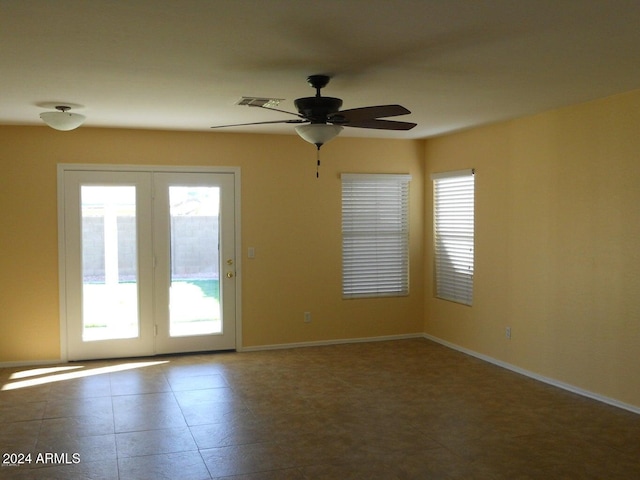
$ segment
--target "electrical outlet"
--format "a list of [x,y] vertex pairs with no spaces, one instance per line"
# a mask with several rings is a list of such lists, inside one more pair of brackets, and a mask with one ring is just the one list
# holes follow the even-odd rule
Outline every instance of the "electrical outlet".
[[310,323],[311,321],[311,312],[304,312],[304,322],[306,323]]
[[506,327],[505,330],[505,336],[507,339],[511,339],[511,327]]

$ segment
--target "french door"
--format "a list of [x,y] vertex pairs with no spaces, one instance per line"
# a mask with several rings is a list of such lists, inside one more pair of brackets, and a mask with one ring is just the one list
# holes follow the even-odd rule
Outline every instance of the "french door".
[[62,238],[63,298],[67,356],[69,360],[142,356],[167,353],[229,349],[236,348],[236,259],[235,174],[163,170],[83,170],[63,169],[62,174],[64,233]]

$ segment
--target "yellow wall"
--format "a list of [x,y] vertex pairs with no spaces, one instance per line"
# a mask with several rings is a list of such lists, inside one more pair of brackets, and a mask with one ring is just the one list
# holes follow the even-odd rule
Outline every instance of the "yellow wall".
[[[469,308],[433,298],[432,227],[426,228],[427,262],[426,266],[425,331],[432,336],[519,367],[631,405],[640,406],[640,90],[630,93],[430,140],[426,144],[426,225],[431,225],[432,195],[429,173],[476,167],[476,233],[474,305]],[[512,327],[512,340],[505,339],[505,326]]]
[[[0,362],[59,359],[58,277],[56,170],[57,163],[84,163],[241,166],[242,170],[243,346],[254,346],[404,334],[421,332],[536,373],[631,405],[640,406],[640,134],[640,90],[606,99],[424,141],[404,141],[338,138],[324,147],[320,180],[315,178],[315,148],[294,136],[149,131],[81,128],[72,132],[57,132],[45,127],[0,127],[0,356]],[[403,298],[342,301],[340,293],[340,172],[411,173],[411,296]],[[473,308],[433,298],[430,173],[476,167],[476,264]],[[256,259],[245,258],[248,246],[256,247]],[[312,324],[303,323],[303,311],[312,311]],[[512,327],[512,340],[505,339],[504,327]]]
[[[56,165],[62,163],[241,166],[242,184],[242,232],[243,278],[242,301],[243,343],[245,347],[288,343],[404,334],[421,332],[423,328],[424,289],[423,198],[424,158],[423,141],[410,141],[337,138],[323,148],[320,178],[315,179],[315,147],[294,136],[128,130],[83,128],[70,132],[58,132],[45,127],[18,127],[0,126],[0,133],[0,308],[0,363],[60,359],[58,276]],[[411,185],[411,295],[402,299],[341,300],[340,172],[412,173],[414,180]],[[303,322],[303,311],[311,311],[313,320],[309,325]],[[246,259],[248,246],[255,247],[256,259]]]

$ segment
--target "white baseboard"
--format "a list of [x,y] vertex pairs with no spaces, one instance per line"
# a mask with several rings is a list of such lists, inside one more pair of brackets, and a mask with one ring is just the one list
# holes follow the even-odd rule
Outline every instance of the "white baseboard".
[[[415,338],[423,338],[468,355],[533,379],[609,405],[640,414],[640,407],[616,400],[549,377],[538,374],[514,365],[463,347],[425,333],[406,334],[331,340],[278,344],[243,347],[238,348],[237,352],[248,352],[285,349],[359,343],[399,340]],[[60,359],[14,362],[0,362],[0,368],[8,368],[29,367],[47,365],[55,365],[66,362]]]
[[0,368],[9,368],[30,367],[37,366],[54,365],[58,365],[66,362],[60,359],[53,359],[49,360],[26,361],[4,362],[0,362]]
[[541,375],[491,357],[460,346],[431,335],[425,333],[422,337],[452,349],[479,359],[536,380],[580,395],[610,405],[633,412],[640,415],[640,407],[622,402],[615,399],[598,394],[552,378]]
[[305,347],[327,346],[334,345],[356,343],[365,343],[383,341],[399,340],[415,338],[424,338],[424,333],[415,333],[413,334],[405,334],[382,336],[345,339],[340,339],[292,343],[264,345],[244,347],[238,348],[237,351],[242,352],[248,352],[270,350],[287,349]]

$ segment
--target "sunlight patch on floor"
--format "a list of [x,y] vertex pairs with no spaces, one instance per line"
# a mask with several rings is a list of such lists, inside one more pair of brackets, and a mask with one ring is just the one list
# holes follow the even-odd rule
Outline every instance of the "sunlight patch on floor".
[[[25,378],[38,375],[45,375],[40,377],[8,383],[2,386],[0,390],[6,391],[46,384],[104,374],[117,372],[169,363],[169,360],[163,361],[141,362],[126,363],[104,367],[101,367],[78,371],[77,369],[84,368],[84,366],[41,368],[34,370],[26,370],[12,375],[10,379],[21,378]],[[66,369],[76,369],[76,371],[64,373],[55,373]],[[39,373],[31,373],[35,371],[39,371]]]

